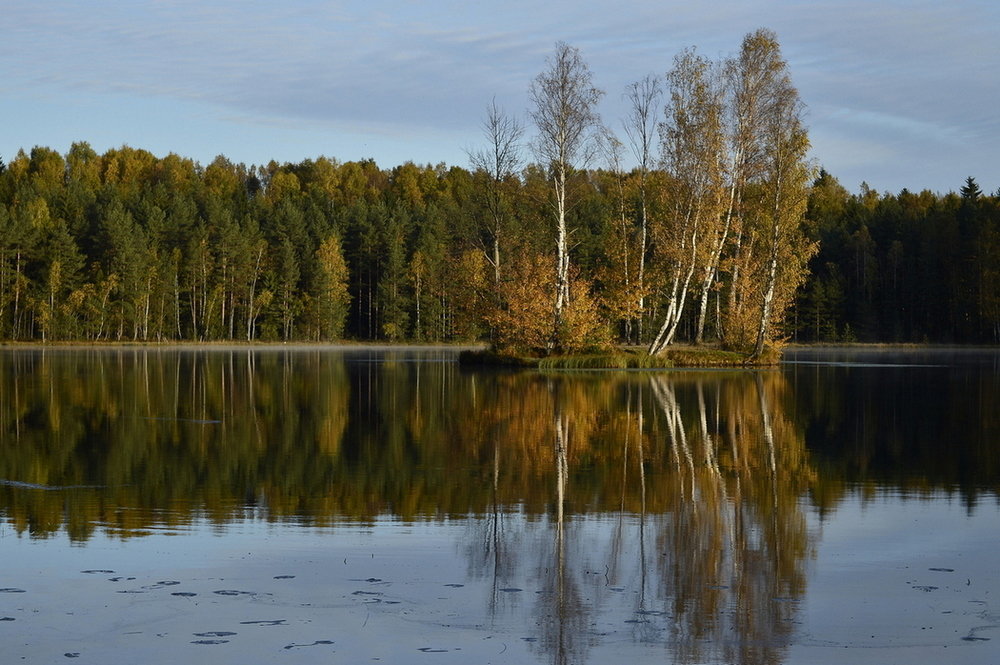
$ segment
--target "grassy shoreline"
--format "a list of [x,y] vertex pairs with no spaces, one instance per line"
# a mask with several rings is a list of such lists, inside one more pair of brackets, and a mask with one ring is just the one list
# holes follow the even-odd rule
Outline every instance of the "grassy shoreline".
[[583,354],[555,355],[542,357],[520,356],[508,354],[499,354],[489,349],[463,351],[458,358],[462,365],[548,370],[599,369],[663,369],[686,368],[754,368],[775,366],[780,360],[780,351],[770,351],[758,359],[751,359],[745,354],[708,347],[679,346],[669,348],[660,355],[651,356],[638,349],[620,348],[606,352]]
[[333,342],[296,341],[292,342],[219,340],[215,341],[139,341],[135,340],[67,341],[42,342],[36,341],[0,341],[0,349],[15,350],[138,350],[147,349],[163,351],[176,350],[242,350],[273,351],[308,350],[356,350],[368,348],[387,350],[416,350],[449,349],[459,351],[459,363],[465,366],[552,370],[594,369],[740,368],[774,366],[780,359],[780,353],[773,353],[764,359],[751,362],[746,355],[710,347],[678,346],[670,347],[662,355],[650,356],[638,347],[621,347],[601,352],[535,357],[496,353],[484,344],[454,343],[404,343],[340,340]]
[[288,342],[255,340],[250,342],[234,340],[190,341],[177,340],[163,341],[112,340],[90,341],[61,341],[44,342],[34,341],[0,341],[0,349],[139,349],[143,348],[158,349],[236,349],[259,350],[304,349],[355,349],[374,348],[390,350],[423,349],[481,350],[487,347],[480,343],[455,343],[443,342],[433,343],[340,340],[326,342],[304,341],[294,341]]

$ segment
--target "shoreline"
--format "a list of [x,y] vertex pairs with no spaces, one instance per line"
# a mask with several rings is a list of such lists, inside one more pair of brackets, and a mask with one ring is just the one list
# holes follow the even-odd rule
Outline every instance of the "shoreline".
[[240,351],[268,353],[322,351],[347,353],[369,351],[424,352],[454,352],[459,365],[468,368],[551,371],[707,369],[755,370],[776,368],[788,359],[788,355],[835,352],[875,353],[882,352],[921,352],[938,353],[952,351],[972,352],[984,350],[997,350],[1000,346],[915,343],[790,343],[778,348],[767,348],[763,357],[751,361],[746,354],[723,350],[713,346],[676,345],[667,348],[661,355],[649,356],[641,346],[620,346],[606,351],[537,357],[495,353],[486,343],[412,343],[340,340],[332,342],[194,341],[105,341],[96,342],[76,341],[41,342],[37,341],[0,341],[0,351],[32,353],[45,353],[150,351],[157,352],[233,352]]
[[662,353],[651,357],[643,350],[632,347],[622,347],[602,352],[556,355],[539,357],[497,353],[489,349],[474,351],[463,351],[459,357],[459,363],[465,366],[496,367],[515,369],[559,370],[652,370],[694,368],[757,369],[777,366],[781,358],[781,350],[769,349],[762,358],[750,360],[746,354],[709,347],[677,346],[668,348]]
[[35,341],[12,341],[0,342],[0,350],[82,350],[87,349],[102,350],[143,349],[168,350],[191,350],[195,349],[218,350],[357,350],[370,348],[384,350],[468,350],[485,349],[485,344],[459,343],[432,343],[358,342],[343,340],[332,342],[312,342],[306,341],[284,342],[271,342],[255,341],[251,342],[227,341],[102,341],[98,342],[76,341],[43,342]]

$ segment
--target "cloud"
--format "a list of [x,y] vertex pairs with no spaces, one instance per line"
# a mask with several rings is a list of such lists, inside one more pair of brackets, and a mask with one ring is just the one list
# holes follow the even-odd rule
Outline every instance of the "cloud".
[[[995,109],[1000,98],[1000,57],[993,31],[1000,20],[1000,8],[994,2],[852,1],[835,3],[722,1],[699,3],[640,0],[612,7],[592,0],[537,2],[521,0],[489,4],[461,2],[246,1],[138,0],[134,2],[53,0],[42,3],[11,3],[5,10],[5,38],[0,43],[0,87],[8,97],[30,100],[46,94],[104,94],[206,105],[222,124],[235,117],[260,127],[291,126],[388,136],[475,136],[486,104],[493,96],[513,114],[525,111],[529,81],[541,70],[557,39],[578,46],[594,71],[595,83],[608,91],[601,107],[610,126],[625,112],[621,94],[627,84],[651,72],[664,73],[679,50],[693,45],[710,58],[734,54],[744,34],[763,26],[775,29],[803,99],[809,107],[816,145],[871,145],[867,164],[832,146],[823,160],[834,173],[840,162],[851,180],[867,166],[892,183],[893,157],[912,160],[915,151],[937,151],[939,159],[985,164],[979,153],[996,152],[1000,125]],[[411,155],[417,161],[436,161],[436,155]]]

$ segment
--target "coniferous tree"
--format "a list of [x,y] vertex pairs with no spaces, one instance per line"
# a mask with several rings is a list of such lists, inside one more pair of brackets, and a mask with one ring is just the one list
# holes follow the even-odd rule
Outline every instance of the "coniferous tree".
[[382,219],[379,230],[379,239],[381,260],[377,286],[377,302],[378,338],[397,341],[407,337],[410,323],[409,310],[409,290],[406,275],[407,258],[406,253],[406,245],[410,222],[410,217],[405,208],[398,204],[390,214]]

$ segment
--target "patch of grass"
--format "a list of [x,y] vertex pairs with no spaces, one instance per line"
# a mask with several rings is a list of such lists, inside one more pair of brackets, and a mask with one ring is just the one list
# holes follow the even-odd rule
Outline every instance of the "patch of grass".
[[562,355],[550,356],[539,359],[538,364],[538,369],[551,370],[580,369],[624,369],[628,367],[627,360],[624,356],[617,354],[602,355],[597,353],[596,354]]
[[675,367],[672,359],[662,356],[650,356],[644,353],[639,353],[624,351],[602,354],[580,354],[544,357],[538,360],[538,369],[663,369]]
[[746,355],[740,353],[718,349],[699,347],[672,347],[665,350],[661,356],[671,359],[675,366],[684,367],[741,367],[748,364]]
[[472,366],[488,366],[514,368],[534,368],[544,370],[632,369],[709,368],[736,368],[769,366],[779,363],[781,354],[779,349],[767,348],[760,358],[750,360],[745,354],[708,347],[671,346],[661,354],[652,357],[641,350],[619,349],[613,351],[547,356],[543,357],[521,356],[499,353],[492,350],[476,351],[463,351],[459,358],[460,364]]

